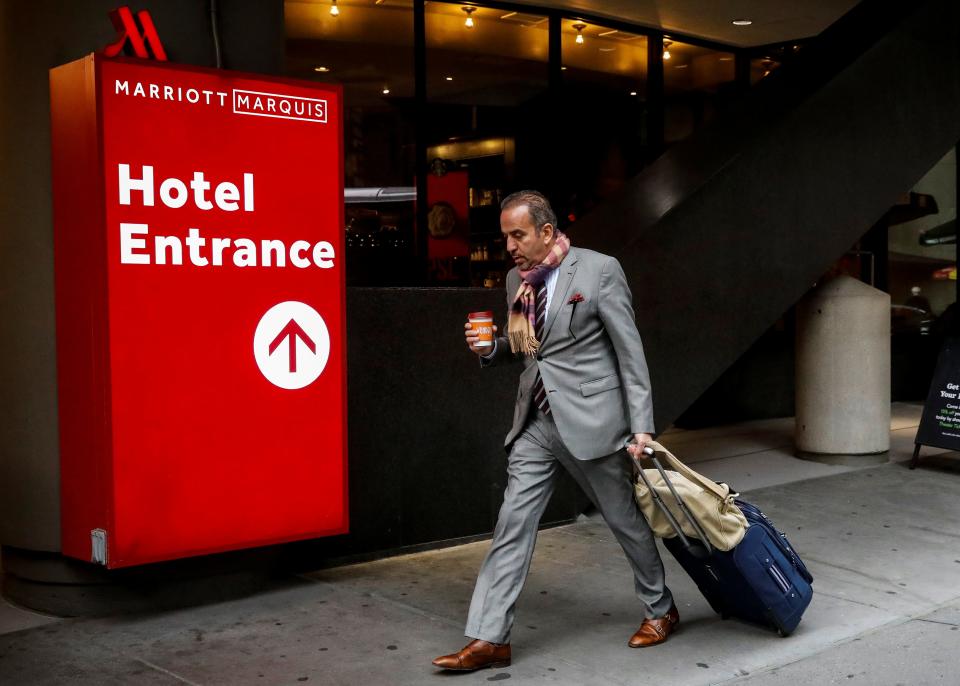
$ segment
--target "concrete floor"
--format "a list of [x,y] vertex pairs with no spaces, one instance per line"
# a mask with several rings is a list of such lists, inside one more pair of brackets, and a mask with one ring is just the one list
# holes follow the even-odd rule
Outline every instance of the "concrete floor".
[[795,635],[785,639],[760,628],[717,618],[668,553],[663,556],[682,619],[679,632],[666,644],[647,650],[629,650],[625,642],[642,619],[626,561],[602,520],[587,516],[574,524],[542,532],[528,582],[520,601],[513,638],[514,662],[509,668],[453,675],[436,672],[429,663],[435,655],[462,647],[462,627],[475,575],[488,544],[483,542],[312,573],[246,599],[179,611],[98,619],[55,620],[12,608],[0,610],[0,684],[396,684],[485,683],[489,681],[577,685],[676,684],[814,685],[840,683],[880,686],[960,683],[960,457],[925,448],[923,467],[911,473],[906,467],[920,414],[920,406],[896,404],[893,409],[891,463],[861,469],[804,462],[791,457],[792,420],[773,420],[700,431],[670,431],[661,440],[701,471],[734,484],[784,529],[815,575],[815,597]]

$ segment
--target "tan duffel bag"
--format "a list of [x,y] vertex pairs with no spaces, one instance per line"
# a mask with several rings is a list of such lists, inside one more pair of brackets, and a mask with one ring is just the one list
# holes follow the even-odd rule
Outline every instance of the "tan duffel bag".
[[660,509],[645,482],[649,483],[680,525],[684,534],[694,538],[702,538],[695,527],[683,513],[680,505],[663,478],[665,474],[714,547],[724,551],[734,548],[744,537],[748,524],[746,518],[734,502],[734,495],[727,484],[719,484],[695,471],[684,464],[658,442],[652,441],[646,445],[654,450],[655,458],[673,469],[643,469],[644,480],[637,476],[635,484],[635,499],[656,536],[662,538],[671,538],[677,535],[666,514]]

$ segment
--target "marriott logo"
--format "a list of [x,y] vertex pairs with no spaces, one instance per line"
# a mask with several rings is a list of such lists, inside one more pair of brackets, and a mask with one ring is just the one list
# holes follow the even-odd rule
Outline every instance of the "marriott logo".
[[226,108],[230,102],[233,114],[256,116],[321,123],[327,123],[327,100],[323,99],[238,89],[233,89],[229,92],[169,85],[162,83],[135,81],[116,79],[113,92],[115,96],[131,97],[201,106]]

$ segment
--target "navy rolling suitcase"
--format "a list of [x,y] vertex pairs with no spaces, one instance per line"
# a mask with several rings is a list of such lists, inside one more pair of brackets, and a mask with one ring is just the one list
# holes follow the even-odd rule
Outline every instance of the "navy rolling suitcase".
[[[674,538],[664,539],[664,544],[694,581],[713,609],[724,618],[733,617],[775,628],[782,637],[794,631],[812,598],[812,576],[785,537],[758,508],[742,500],[735,501],[745,516],[749,525],[742,541],[730,551],[720,551],[711,546],[705,533],[671,485],[670,489],[682,512],[698,532],[699,540],[687,537],[665,505],[648,484],[657,506],[664,512],[677,534]],[[648,447],[645,451],[668,485],[670,481]],[[639,468],[639,477],[647,480]]]

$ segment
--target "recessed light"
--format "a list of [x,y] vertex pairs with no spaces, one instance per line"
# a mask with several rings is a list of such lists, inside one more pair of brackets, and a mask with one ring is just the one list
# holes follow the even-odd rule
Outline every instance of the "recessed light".
[[455,79],[451,76],[446,76],[445,79],[447,81],[452,81]]
[[386,95],[390,94],[390,90],[389,88],[385,88],[382,90],[382,94]]
[[567,67],[565,66],[561,66],[561,71],[563,71],[567,70]]
[[330,68],[325,66],[318,66],[314,68],[314,71],[322,73],[326,73],[330,71]]
[[737,19],[732,21],[732,24],[738,26],[748,26],[753,24],[752,20],[746,19]]
[[636,96],[637,94],[637,92],[636,91],[632,91],[628,94],[630,94],[630,96]]

